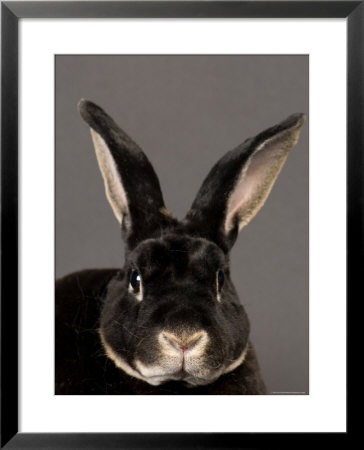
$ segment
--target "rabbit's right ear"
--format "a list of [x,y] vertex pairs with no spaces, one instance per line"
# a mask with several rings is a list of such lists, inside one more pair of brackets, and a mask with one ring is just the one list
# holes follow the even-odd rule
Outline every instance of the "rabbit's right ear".
[[211,170],[201,187],[192,206],[185,219],[186,226],[190,233],[197,234],[214,241],[226,250],[230,249],[234,242],[240,229],[247,225],[260,209],[268,196],[290,150],[297,142],[301,127],[305,120],[305,114],[293,114],[281,123],[264,131],[253,138],[249,139],[235,149],[224,155]]
[[106,194],[113,211],[121,226],[129,247],[133,247],[142,240],[151,237],[154,231],[167,226],[173,220],[169,215],[165,207],[158,178],[151,164],[139,146],[97,105],[89,101],[82,99],[78,105],[81,116],[91,128],[91,134],[95,149],[98,162],[104,181]]

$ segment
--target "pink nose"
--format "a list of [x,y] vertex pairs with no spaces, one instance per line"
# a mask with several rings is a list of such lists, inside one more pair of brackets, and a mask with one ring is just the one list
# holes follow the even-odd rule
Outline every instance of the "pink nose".
[[166,331],[162,333],[164,339],[173,347],[179,350],[183,353],[192,348],[197,344],[203,335],[202,331],[191,334],[185,334],[185,333],[180,336],[178,336],[173,333]]

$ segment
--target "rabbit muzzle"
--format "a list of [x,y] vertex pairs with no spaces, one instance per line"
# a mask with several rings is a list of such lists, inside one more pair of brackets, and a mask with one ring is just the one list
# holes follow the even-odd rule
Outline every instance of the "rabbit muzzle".
[[169,331],[163,331],[158,334],[159,356],[154,364],[146,364],[136,357],[135,365],[142,376],[151,384],[158,384],[170,380],[182,380],[190,384],[205,384],[206,379],[210,380],[210,368],[205,365],[205,352],[209,339],[207,332],[200,329],[200,331],[190,333],[186,332],[178,333],[173,333]]
[[229,371],[218,349],[211,353],[211,340],[208,333],[204,330],[192,331],[173,331],[168,330],[160,331],[153,340],[153,346],[141,346],[134,356],[133,361],[128,361],[113,350],[100,329],[100,334],[103,346],[107,354],[120,369],[134,377],[156,386],[169,381],[180,381],[192,386],[200,386],[208,384],[216,380],[220,375]]

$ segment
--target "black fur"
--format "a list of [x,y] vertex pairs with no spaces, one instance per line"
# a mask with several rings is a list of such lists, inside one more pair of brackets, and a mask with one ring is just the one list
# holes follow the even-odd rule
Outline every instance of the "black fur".
[[[109,281],[115,277],[120,279],[120,271],[114,269],[106,270],[90,270],[74,273],[58,280],[56,284],[56,328],[55,393],[66,395],[142,394],[167,395],[238,394],[265,394],[265,387],[260,375],[257,361],[253,347],[251,345],[244,363],[232,372],[222,376],[211,385],[190,388],[176,381],[154,386],[130,376],[119,369],[113,363],[105,354],[98,335],[100,313],[105,303],[105,290]],[[135,329],[133,325],[131,332]]]
[[[234,225],[228,232],[223,228],[229,199],[245,166],[258,147],[274,137],[275,145],[286,152],[294,145],[292,136],[303,123],[303,115],[297,115],[249,140],[224,156],[213,168],[203,184],[186,218],[180,223],[165,209],[157,175],[143,152],[115,123],[102,109],[90,102],[82,101],[80,105],[81,115],[96,133],[104,140],[117,168],[120,179],[112,179],[111,184],[121,182],[127,197],[128,228],[124,216],[121,221],[126,243],[126,256],[124,269],[97,270],[77,272],[56,281],[56,394],[266,394],[253,347],[249,341],[250,326],[246,313],[239,300],[229,275],[229,250],[235,241],[242,212],[233,217]],[[135,293],[130,283],[130,276],[135,270],[141,276],[141,292]],[[243,363],[229,371],[229,366],[245,354]],[[219,270],[223,272],[225,281],[222,287],[217,284]],[[132,376],[116,366],[121,361]],[[188,344],[188,352],[182,356],[178,347],[184,352],[185,340]],[[145,367],[155,371],[145,376]],[[194,344],[199,350],[193,353]]]

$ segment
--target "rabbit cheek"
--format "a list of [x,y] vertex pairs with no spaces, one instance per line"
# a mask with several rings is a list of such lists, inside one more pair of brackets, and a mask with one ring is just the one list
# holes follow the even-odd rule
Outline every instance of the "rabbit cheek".
[[247,343],[244,349],[238,358],[229,364],[225,368],[223,372],[224,374],[232,371],[242,364],[244,361],[246,357],[248,350],[248,345]]
[[131,376],[140,379],[144,379],[140,375],[126,360],[126,359],[119,355],[107,341],[105,337],[102,329],[100,327],[99,331],[99,335],[106,355],[114,362],[115,366],[122,370],[124,372]]

